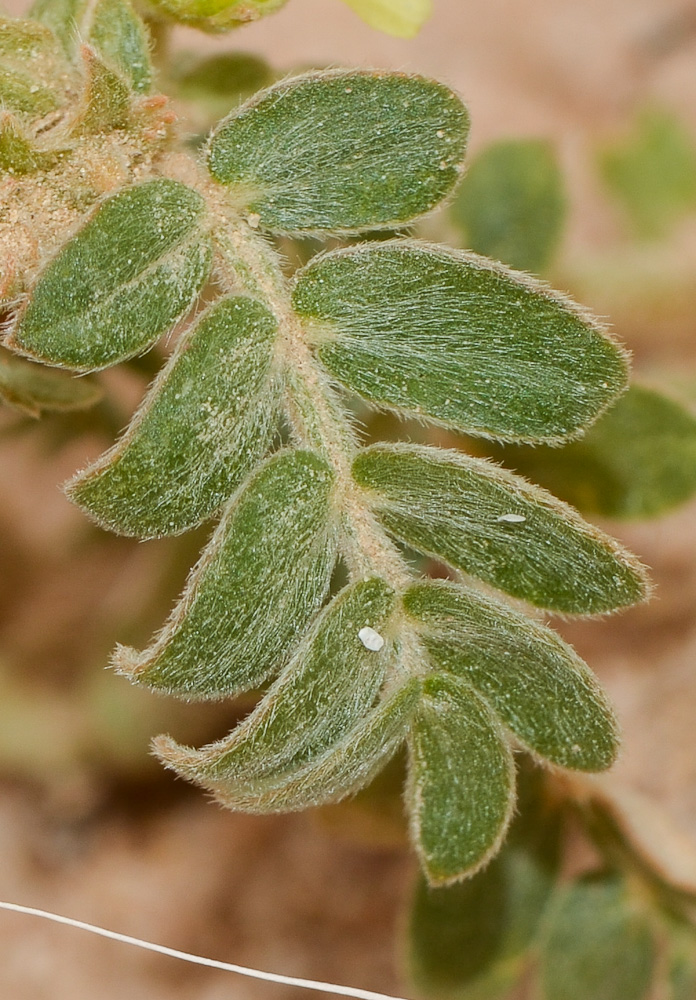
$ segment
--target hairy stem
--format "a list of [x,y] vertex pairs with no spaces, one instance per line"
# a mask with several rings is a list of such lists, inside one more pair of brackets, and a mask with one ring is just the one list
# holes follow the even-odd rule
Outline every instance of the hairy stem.
[[276,251],[243,220],[228,218],[216,229],[215,236],[224,271],[230,270],[247,291],[263,300],[278,321],[280,332],[276,361],[286,387],[286,410],[294,440],[302,446],[315,448],[325,455],[336,475],[335,501],[342,521],[343,554],[352,578],[358,579],[377,574],[399,589],[408,584],[412,575],[398,551],[365,504],[361,491],[351,476],[351,464],[358,446],[350,416],[329,383],[327,376],[310,351],[301,325],[292,307],[287,280],[282,272]]

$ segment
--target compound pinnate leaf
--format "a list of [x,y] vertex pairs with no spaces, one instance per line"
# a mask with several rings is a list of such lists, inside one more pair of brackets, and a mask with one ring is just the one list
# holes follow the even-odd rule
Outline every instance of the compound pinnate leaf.
[[584,662],[553,631],[502,604],[452,583],[437,582],[414,585],[403,597],[407,613],[424,627],[421,638],[438,669],[455,675],[475,687],[509,729],[530,751],[562,767],[587,771],[599,771],[608,768],[615,759],[618,741],[616,722],[605,695]]
[[493,455],[584,512],[625,519],[654,517],[688,500],[696,491],[696,419],[685,407],[656,391],[633,384],[627,392],[579,441],[571,442],[562,449],[514,447],[496,448]]
[[560,441],[576,434],[606,408],[626,386],[627,368],[623,352],[586,313],[539,282],[472,254],[406,240],[379,245],[367,244],[330,252],[314,259],[299,274],[293,298],[321,360],[338,381],[367,400],[471,433],[512,441]]
[[363,71],[329,71],[285,80],[262,92],[221,123],[211,137],[207,162],[215,179],[239,189],[238,198],[260,218],[260,225],[277,232],[327,231],[332,232],[387,228],[406,222],[432,209],[451,191],[458,178],[468,132],[468,114],[454,93],[442,85],[420,77]]
[[90,379],[72,377],[68,373],[57,371],[16,357],[0,348],[0,400],[7,405],[33,417],[38,417],[42,411],[68,411],[86,409],[97,403],[102,397],[102,389]]
[[344,0],[367,24],[376,29],[401,38],[414,38],[432,12],[432,0]]
[[499,260],[514,268],[537,273],[543,272],[549,265],[560,240],[566,209],[561,173],[551,143],[541,140],[528,139],[500,141],[491,145],[475,158],[451,208],[452,220],[464,229],[467,247],[486,256]]
[[363,788],[388,761],[404,741],[420,696],[421,687],[419,679],[413,678],[397,687],[387,695],[352,729],[322,755],[301,766],[278,777],[260,779],[241,791],[233,787],[218,796],[223,804],[233,808],[257,812],[292,811],[337,801]]
[[646,597],[647,582],[641,566],[626,550],[546,492],[489,462],[452,451],[404,444],[375,445],[357,454],[352,475],[369,492],[367,498],[388,530],[411,547],[441,559],[507,593],[539,607],[571,614],[596,614],[636,603]]
[[540,1000],[616,1000],[644,1000],[650,992],[656,962],[656,948],[648,917],[641,909],[641,901],[631,897],[623,880],[617,876],[582,878],[566,890],[554,912],[542,957],[540,971]]
[[53,364],[84,371],[104,368],[146,350],[189,309],[209,275],[211,248],[202,231],[205,206],[201,195],[184,184],[158,178],[122,191],[102,202],[86,225],[66,244],[40,274],[27,303],[17,319],[9,339],[10,347]]
[[149,391],[122,439],[95,463],[68,483],[67,494],[99,523],[115,532],[147,538],[185,531],[214,513],[229,497],[270,445],[278,412],[278,394],[271,359],[277,334],[277,322],[264,305],[247,297],[229,297],[210,307],[186,334]]
[[81,41],[93,45],[107,61],[127,78],[132,89],[139,93],[146,92],[149,88],[152,72],[147,34],[143,23],[127,0],[37,0],[31,8],[29,17],[47,26],[59,40],[68,59],[75,62]]
[[515,798],[515,782],[512,755],[501,726],[488,706],[469,685],[450,675],[432,674],[424,681],[422,698],[412,728],[409,744],[410,756],[407,801],[413,838],[428,881],[434,885],[451,883],[474,873],[497,853],[511,817]]
[[158,740],[155,748],[163,761],[183,776],[191,779],[214,791],[228,804],[236,801],[253,802],[258,781],[279,778],[320,757],[346,736],[369,713],[380,691],[393,654],[392,643],[387,641],[380,651],[367,649],[358,634],[366,625],[383,635],[395,602],[394,591],[381,579],[373,578],[349,585],[326,607],[281,674],[249,717],[225,739],[200,750],[187,749],[166,738]]
[[315,453],[291,450],[271,458],[239,489],[186,585],[185,592],[153,645],[141,654],[129,648],[118,647],[113,666],[141,684],[188,698],[216,698],[256,687],[284,663],[288,651],[296,644],[325,598],[336,555],[331,499],[333,475],[327,463]]

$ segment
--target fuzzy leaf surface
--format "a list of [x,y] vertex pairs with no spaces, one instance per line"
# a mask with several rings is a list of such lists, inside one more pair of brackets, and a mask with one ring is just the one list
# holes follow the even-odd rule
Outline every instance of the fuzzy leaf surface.
[[204,31],[215,33],[227,31],[258,19],[274,12],[285,4],[288,0],[150,0],[151,4],[156,10],[158,16],[164,15],[176,22],[192,26]]
[[323,611],[278,678],[249,717],[225,739],[198,750],[181,747],[168,738],[159,739],[156,749],[163,761],[182,775],[214,791],[226,802],[253,800],[258,780],[277,779],[322,756],[349,733],[370,712],[381,689],[392,654],[391,642],[378,652],[367,650],[358,637],[359,630],[367,625],[382,633],[394,606],[396,597],[390,587],[380,579],[374,578],[347,586]]
[[60,151],[44,151],[37,147],[25,134],[15,116],[6,112],[0,112],[0,172],[6,172],[15,176],[20,176],[42,170],[47,170],[54,166],[62,155]]
[[74,61],[78,55],[80,41],[93,45],[109,63],[126,77],[135,92],[144,93],[149,89],[152,73],[149,50],[148,37],[143,23],[127,0],[41,0],[37,0],[31,8],[29,17],[48,26],[59,40],[68,59]]
[[601,771],[613,764],[618,746],[617,726],[609,703],[588,667],[556,633],[499,602],[484,597],[455,584],[434,582],[414,585],[404,596],[404,607],[411,617],[426,627],[421,637],[437,669],[455,675],[473,686],[521,742],[534,753],[561,767],[586,771]]
[[210,139],[208,165],[215,179],[237,188],[249,210],[259,215],[261,225],[276,232],[354,231],[395,226],[431,210],[451,191],[459,176],[469,125],[467,110],[447,87],[422,77],[363,71],[328,71],[285,80],[259,94],[220,124]]
[[434,674],[425,679],[422,698],[410,738],[410,760],[407,799],[413,837],[428,881],[434,885],[451,883],[474,873],[497,852],[511,817],[515,796],[515,782],[512,755],[501,727],[488,706],[469,685],[450,675]]
[[88,379],[71,377],[68,373],[56,371],[13,356],[10,352],[0,349],[0,401],[32,417],[39,417],[42,411],[66,411],[86,409],[97,403],[103,396],[100,386]]
[[452,451],[405,444],[374,445],[358,453],[352,467],[355,480],[369,492],[367,498],[388,530],[411,547],[433,556],[513,596],[543,608],[571,614],[596,614],[635,603],[645,597],[646,581],[642,568],[626,550],[546,492],[489,462]]
[[337,801],[367,785],[377,772],[382,769],[405,739],[420,697],[420,682],[414,678],[404,683],[387,695],[344,736],[321,755],[307,763],[280,776],[256,781],[240,794],[235,788],[226,789],[218,798],[228,807],[254,812],[282,812],[298,810]]
[[583,512],[621,519],[650,518],[669,510],[688,500],[696,491],[696,419],[685,407],[656,391],[633,384],[627,392],[580,440],[572,442],[561,449],[513,447],[495,449],[494,457],[545,487]]
[[197,192],[178,182],[159,178],[122,191],[103,202],[83,228],[65,245],[41,273],[25,308],[21,311],[10,335],[10,346],[52,364],[83,371],[104,368],[146,350],[190,308],[209,274],[211,250],[201,231],[204,209],[203,199]]
[[483,255],[501,261],[513,268],[541,274],[549,265],[560,240],[564,222],[566,206],[561,173],[551,143],[542,140],[526,139],[496,142],[485,149],[472,162],[451,209],[451,217],[456,224],[462,227],[466,236],[466,246]]
[[298,641],[324,601],[336,555],[330,500],[333,475],[327,463],[316,453],[290,450],[268,460],[240,489],[225,513],[194,571],[177,606],[153,645],[142,653],[119,646],[113,664],[135,681],[158,690],[188,698],[214,698],[233,695],[258,686],[285,661],[288,652]]
[[93,48],[84,45],[82,53],[85,70],[85,78],[82,99],[82,106],[71,131],[71,135],[78,138],[127,128],[130,120],[132,94],[127,80],[117,71],[107,64]]
[[209,308],[183,338],[151,388],[121,440],[68,485],[68,495],[98,523],[119,533],[146,538],[182,532],[210,516],[232,495],[245,476],[270,446],[278,411],[278,394],[272,370],[272,354],[277,334],[277,321],[262,303],[247,297],[227,297]]
[[650,992],[656,959],[656,950],[650,925],[646,916],[639,908],[639,903],[631,898],[622,879],[612,876],[580,879],[566,890],[555,912],[543,953],[540,971],[540,1000],[616,1000],[644,1000]]
[[305,321],[319,357],[337,380],[369,401],[475,434],[516,441],[559,441],[573,435],[591,421],[626,387],[627,370],[624,355],[595,322],[571,302],[528,277],[475,255],[406,240],[379,245],[367,244],[330,252],[314,259],[299,274],[294,293],[294,307]]

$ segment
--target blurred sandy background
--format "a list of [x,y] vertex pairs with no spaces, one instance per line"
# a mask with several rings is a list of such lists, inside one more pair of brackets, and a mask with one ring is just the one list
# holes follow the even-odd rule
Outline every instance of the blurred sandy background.
[[[35,685],[36,701],[6,698],[0,741],[0,896],[229,961],[386,991],[400,990],[393,937],[409,887],[412,861],[398,848],[356,843],[309,815],[257,819],[224,813],[157,770],[137,763],[146,759],[148,736],[160,730],[146,710],[140,728],[131,725],[136,702],[113,703],[88,676],[100,677],[107,653],[128,622],[136,634],[152,580],[167,578],[174,593],[184,568],[171,565],[166,545],[140,545],[113,539],[94,544],[56,486],[104,444],[83,439],[50,455],[28,439],[0,443],[0,527],[3,567],[0,577],[0,663],[3,679],[21,674]],[[572,217],[553,281],[611,319],[645,376],[696,394],[696,219],[691,215],[664,240],[637,247],[626,238],[620,214],[599,186],[592,150],[627,127],[635,110],[653,100],[679,113],[696,134],[696,5],[673,0],[435,0],[435,16],[416,41],[402,42],[373,33],[337,0],[291,0],[281,13],[223,40],[177,31],[176,46],[261,52],[276,66],[345,65],[392,67],[436,75],[460,91],[471,108],[473,150],[498,137],[533,135],[554,139],[565,167]],[[646,526],[605,526],[625,539],[652,568],[658,591],[652,604],[607,621],[562,626],[607,685],[621,713],[626,748],[616,774],[660,800],[677,822],[696,833],[696,502]],[[195,968],[16,916],[0,915],[0,995],[11,1000],[207,1000],[299,997],[301,993]],[[112,731],[108,749],[88,733],[72,758],[83,703]],[[662,56],[659,42],[676,29],[677,44]],[[149,610],[152,626],[165,613],[168,597]],[[131,727],[127,751],[120,747],[119,725]],[[30,741],[34,765],[21,763]],[[122,777],[110,776],[116,759]]]

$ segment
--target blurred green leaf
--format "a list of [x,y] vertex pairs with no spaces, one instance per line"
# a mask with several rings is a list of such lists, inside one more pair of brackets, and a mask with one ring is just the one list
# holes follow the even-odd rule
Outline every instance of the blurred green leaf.
[[433,885],[444,885],[474,874],[497,853],[511,817],[515,798],[515,781],[512,755],[502,728],[488,706],[469,685],[452,676],[434,673],[424,680],[422,698],[409,740],[410,758],[406,800],[411,819],[411,832],[427,879]]
[[122,438],[105,454],[68,484],[68,496],[100,524],[115,532],[146,538],[181,532],[199,523],[220,508],[269,448],[278,415],[278,386],[271,359],[278,331],[277,322],[265,306],[252,298],[228,297],[211,306],[185,334],[145,398]]
[[157,179],[124,190],[103,201],[83,228],[64,246],[40,274],[25,306],[20,312],[9,337],[9,346],[46,362],[82,371],[107,367],[147,349],[191,307],[209,273],[211,251],[201,229],[205,205],[200,194],[175,180]]
[[676,926],[670,928],[668,943],[667,968],[665,1000],[693,1000],[696,995],[696,932],[693,927]]
[[286,0],[149,0],[151,7],[160,15],[165,15],[176,22],[214,33],[227,31],[275,12],[285,4]]
[[259,56],[243,52],[219,53],[204,59],[199,59],[180,70],[174,67],[175,76],[173,83],[176,96],[183,100],[201,103],[215,120],[225,115],[240,101],[273,82],[274,74],[268,63]]
[[540,999],[546,1000],[644,1000],[650,992],[655,968],[656,950],[651,924],[639,898],[634,898],[622,878],[612,875],[581,878],[565,890],[553,915],[540,966]]
[[319,356],[332,375],[352,391],[381,406],[387,406],[475,434],[516,441],[559,441],[577,433],[614,399],[627,383],[626,361],[620,348],[605,336],[598,324],[571,302],[537,282],[478,256],[409,241],[380,244],[365,244],[320,255],[299,272],[293,301]]
[[504,1000],[530,964],[533,949],[540,938],[548,905],[555,887],[559,859],[560,829],[557,813],[552,814],[538,802],[528,803],[524,794],[525,783],[521,774],[522,813],[514,819],[506,842],[500,852],[482,872],[459,884],[436,889],[430,888],[421,874],[418,880],[408,923],[408,972],[420,995],[465,1000]]
[[282,672],[252,714],[226,738],[200,750],[185,749],[166,737],[157,740],[156,751],[166,765],[215,793],[226,805],[253,811],[259,782],[277,781],[319,758],[348,736],[372,709],[395,653],[390,641],[379,652],[366,648],[358,634],[367,625],[382,634],[396,602],[392,589],[375,577],[347,586],[323,611]]
[[425,22],[432,15],[432,0],[344,0],[367,24],[376,29],[401,38],[412,38],[416,36]]
[[600,155],[599,164],[604,181],[612,193],[623,206],[636,236],[644,238],[653,238],[663,235],[688,212],[696,209],[696,141],[684,123],[670,111],[658,108],[647,108],[640,113],[633,124],[631,134],[605,149]]
[[502,140],[490,145],[473,160],[450,210],[452,220],[464,230],[466,245],[476,252],[501,261],[513,268],[542,274],[549,266],[559,244],[565,221],[566,203],[561,172],[551,143],[541,140]]
[[616,756],[618,740],[616,722],[606,698],[595,677],[573,650],[549,629],[506,606],[451,583],[435,582],[413,585],[403,597],[407,614],[426,627],[421,638],[438,669],[451,673],[472,685],[528,749],[553,763],[571,769],[597,771],[610,767]]
[[189,580],[182,597],[153,645],[141,654],[127,647],[117,647],[113,665],[138,683],[188,698],[215,698],[232,695],[259,686],[271,672],[277,672],[318,611],[326,595],[336,555],[330,500],[333,475],[325,460],[310,451],[283,452],[266,462],[245,484],[233,500]]
[[276,232],[346,232],[393,227],[431,210],[449,193],[458,179],[469,127],[468,112],[450,89],[426,78],[394,73],[338,70],[312,73],[280,82],[255,97],[219,125],[209,141],[208,164],[214,178],[230,187],[230,197],[258,216],[261,226]]
[[493,448],[492,455],[584,512],[622,519],[655,517],[690,499],[696,491],[696,418],[684,407],[658,392],[633,384],[613,407],[578,440],[560,448],[510,446]]
[[65,372],[59,372],[14,356],[0,347],[0,401],[32,417],[38,417],[42,411],[69,411],[86,409],[96,404],[103,396],[102,388],[89,378],[76,378]]
[[635,603],[645,597],[645,576],[638,562],[612,539],[599,531],[549,494],[489,462],[452,451],[408,444],[375,445],[358,453],[353,465],[354,479],[369,492],[366,498],[389,531],[409,546],[440,559],[512,595],[540,607],[572,614],[595,614]]

